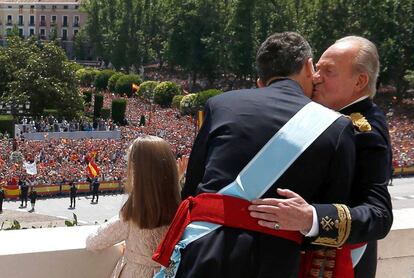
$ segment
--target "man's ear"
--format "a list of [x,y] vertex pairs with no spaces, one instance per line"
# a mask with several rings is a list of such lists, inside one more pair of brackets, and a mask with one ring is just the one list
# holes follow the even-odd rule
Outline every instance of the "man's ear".
[[369,77],[367,73],[359,73],[357,81],[355,85],[355,90],[358,92],[365,91],[365,90],[368,85],[369,81]]
[[257,83],[258,88],[262,88],[267,86],[266,85],[260,78],[258,78],[256,83]]
[[308,58],[308,59],[305,64],[305,72],[307,77],[312,77],[315,72],[313,64],[313,60],[312,58]]

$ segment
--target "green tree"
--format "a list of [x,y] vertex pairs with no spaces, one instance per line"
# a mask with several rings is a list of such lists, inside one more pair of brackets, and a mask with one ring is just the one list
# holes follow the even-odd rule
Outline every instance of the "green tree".
[[231,69],[233,73],[240,77],[246,78],[247,76],[252,74],[252,68],[254,60],[253,47],[254,49],[253,32],[253,26],[254,22],[253,14],[255,1],[247,0],[238,0],[235,4],[234,13],[231,20],[228,31],[230,37],[229,52]]
[[40,115],[44,109],[57,109],[61,115],[70,118],[77,116],[83,108],[83,100],[77,89],[77,82],[73,63],[69,62],[63,50],[52,42],[46,42],[39,44],[33,40],[24,41],[18,37],[9,37],[7,42],[9,47],[2,49],[7,61],[13,61],[13,65],[7,68],[11,70],[8,82],[2,96],[2,100],[9,101],[17,103],[23,101],[29,100],[31,103],[31,112],[35,115]]

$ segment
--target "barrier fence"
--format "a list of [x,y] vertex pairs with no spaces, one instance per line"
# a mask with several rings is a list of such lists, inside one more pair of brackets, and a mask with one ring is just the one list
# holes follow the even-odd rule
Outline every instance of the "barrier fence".
[[[51,196],[64,195],[68,195],[70,191],[70,187],[69,184],[55,185],[44,185],[40,184],[35,186],[38,196]],[[105,182],[101,182],[99,188],[99,192],[111,192],[122,191],[123,187],[119,181],[109,181]],[[15,199],[19,198],[20,194],[20,188],[16,185],[4,185],[5,198],[10,199]],[[85,193],[90,192],[90,183],[75,183],[77,189],[77,193]]]
[[397,176],[410,175],[414,175],[414,166],[411,166],[407,167],[400,167],[394,168],[394,172],[393,175],[399,177]]

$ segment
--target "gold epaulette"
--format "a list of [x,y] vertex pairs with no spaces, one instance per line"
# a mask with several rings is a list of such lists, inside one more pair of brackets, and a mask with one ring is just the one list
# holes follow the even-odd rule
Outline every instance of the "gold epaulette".
[[336,237],[319,237],[311,243],[313,244],[331,247],[341,247],[345,243],[349,236],[351,229],[351,220],[352,222],[351,215],[349,209],[346,205],[338,204],[334,204],[337,210],[338,219],[333,219],[327,216],[322,218],[321,223],[322,229],[327,230],[325,231],[335,230]]
[[360,113],[353,113],[349,115],[351,116],[345,116],[347,117],[351,120],[354,126],[361,132],[368,132],[372,130],[371,126],[365,117]]

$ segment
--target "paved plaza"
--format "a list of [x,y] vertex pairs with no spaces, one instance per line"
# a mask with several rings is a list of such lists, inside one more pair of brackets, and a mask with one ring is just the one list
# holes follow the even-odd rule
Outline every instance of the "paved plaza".
[[91,204],[91,196],[78,196],[76,202],[76,209],[69,209],[70,201],[69,197],[40,199],[36,200],[35,212],[30,213],[30,202],[28,202],[27,208],[19,208],[20,204],[20,200],[12,201],[5,201],[3,204],[3,214],[0,214],[0,226],[3,221],[7,221],[5,225],[15,219],[22,223],[22,227],[29,227],[33,226],[37,227],[58,226],[64,226],[64,220],[73,220],[73,214],[76,214],[78,219],[79,225],[95,224],[96,222],[100,224],[114,216],[116,216],[127,197],[123,194],[116,194],[112,195],[100,195],[98,204]]

